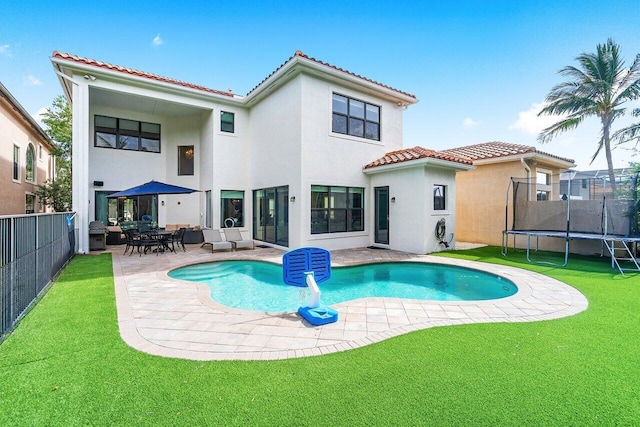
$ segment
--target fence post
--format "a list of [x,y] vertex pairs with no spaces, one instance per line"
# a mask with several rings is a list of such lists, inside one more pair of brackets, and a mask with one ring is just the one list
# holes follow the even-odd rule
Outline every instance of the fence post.
[[13,326],[14,312],[14,304],[15,282],[16,284],[15,275],[15,233],[15,222],[16,218],[11,218],[10,223],[10,237],[9,242],[10,248],[9,263],[10,273],[9,294],[8,296],[10,304],[9,305],[9,313],[11,321],[11,327]]

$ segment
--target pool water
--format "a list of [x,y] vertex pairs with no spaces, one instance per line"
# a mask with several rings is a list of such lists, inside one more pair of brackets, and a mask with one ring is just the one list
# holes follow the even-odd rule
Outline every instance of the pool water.
[[[369,297],[384,297],[439,301],[472,301],[503,298],[517,293],[517,287],[508,279],[482,271],[460,267],[423,263],[397,262],[333,268],[330,280],[319,284],[322,304],[327,305]],[[308,298],[300,299],[300,288],[284,284],[282,278],[282,266],[258,261],[225,261],[192,265],[173,270],[168,274],[172,278],[202,283],[210,287],[212,299],[225,306],[249,310],[273,312],[295,311],[300,305],[306,305]]]

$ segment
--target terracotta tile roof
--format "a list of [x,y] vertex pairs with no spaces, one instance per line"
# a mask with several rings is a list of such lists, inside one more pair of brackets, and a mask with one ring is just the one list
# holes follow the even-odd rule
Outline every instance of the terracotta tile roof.
[[298,57],[306,59],[314,62],[318,64],[332,69],[352,76],[369,82],[374,84],[394,91],[403,94],[403,95],[417,99],[416,96],[410,93],[402,91],[360,75],[338,67],[309,56],[299,50],[295,52],[295,53],[268,76],[264,79],[250,91],[247,95],[248,95],[254,91],[263,83],[267,80],[279,70],[292,60],[293,58]]
[[439,151],[428,149],[418,146],[411,148],[407,148],[387,153],[386,155],[364,166],[365,169],[415,160],[429,158],[453,162],[472,166],[473,162],[467,158]]
[[202,86],[145,72],[111,64],[66,53],[55,51],[53,53],[53,58],[58,58],[96,67],[131,75],[145,78],[197,90],[225,96],[234,97],[234,94],[230,91],[223,91],[209,88]]
[[511,156],[533,153],[557,159],[565,162],[574,163],[574,160],[558,156],[537,150],[536,147],[495,141],[445,150],[443,152],[458,156],[465,157],[474,160],[483,160]]

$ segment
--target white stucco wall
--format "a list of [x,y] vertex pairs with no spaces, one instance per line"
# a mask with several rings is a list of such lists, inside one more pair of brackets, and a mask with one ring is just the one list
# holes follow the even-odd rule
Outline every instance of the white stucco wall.
[[[456,172],[451,169],[436,167],[427,167],[424,169],[425,177],[425,197],[426,203],[425,214],[423,222],[427,239],[425,243],[425,253],[436,252],[449,249],[454,249],[455,239],[455,227],[456,223],[455,210],[455,178]],[[445,210],[439,210],[437,211],[433,209],[433,185],[442,185],[446,186]],[[437,222],[444,217],[446,226],[446,234],[444,239],[449,245],[448,249],[446,246],[439,243],[435,236],[435,230]],[[460,173],[466,173],[462,171]]]
[[[389,248],[404,251],[423,254],[441,251],[447,249],[444,245],[440,244],[435,237],[435,228],[437,223],[441,218],[445,218],[447,232],[445,241],[451,240],[450,249],[454,247],[451,233],[455,233],[455,173],[453,169],[425,166],[415,166],[392,169],[382,172],[371,174],[371,188],[369,199],[373,204],[374,192],[374,187],[389,186],[389,199],[396,199],[389,204]],[[433,208],[433,185],[446,185],[446,210],[436,212]],[[372,236],[373,232],[375,214],[372,203],[368,218]]]
[[[211,169],[213,177],[212,206],[213,221],[212,228],[221,228],[221,219],[220,191],[225,190],[244,191],[244,225],[241,230],[245,238],[250,238],[252,197],[249,177],[252,160],[251,151],[251,128],[249,120],[249,114],[246,109],[232,106],[218,106],[213,113],[213,138],[207,142],[213,146],[211,163],[203,166]],[[235,124],[233,133],[220,131],[220,117],[222,111],[234,113]]]
[[[287,83],[251,109],[250,116],[252,133],[250,155],[250,186],[251,190],[289,185],[289,197],[296,197],[296,202],[289,202],[289,248],[300,246],[300,231],[301,201],[303,194],[300,183],[301,169],[301,79],[297,77]],[[248,218],[252,217],[252,210],[247,210]]]

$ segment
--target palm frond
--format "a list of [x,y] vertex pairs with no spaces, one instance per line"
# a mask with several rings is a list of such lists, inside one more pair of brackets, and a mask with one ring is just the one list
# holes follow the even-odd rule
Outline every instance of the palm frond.
[[[616,141],[618,145],[631,140],[640,141],[640,123],[624,128],[610,136],[610,131],[613,121],[626,114],[625,102],[640,99],[640,55],[636,56],[629,68],[625,68],[625,60],[621,57],[619,47],[611,38],[606,43],[597,45],[595,53],[583,53],[575,58],[577,64],[564,67],[558,73],[567,80],[554,86],[545,98],[545,104],[537,116],[554,115],[559,116],[559,120],[539,133],[538,142],[547,143],[561,133],[574,129],[588,117],[594,116],[599,118],[602,126],[596,151],[591,160],[592,163],[604,148],[609,155],[611,141]],[[633,110],[634,115],[640,117],[640,107]]]
[[578,115],[576,116],[571,116],[565,119],[561,120],[550,126],[542,130],[538,135],[537,140],[541,143],[547,143],[550,141],[558,134],[575,128],[584,120],[585,116]]
[[611,139],[616,141],[616,145],[624,144],[625,143],[637,139],[638,139],[640,143],[640,123],[636,123],[631,125],[617,131],[612,135]]
[[592,157],[589,164],[592,164],[593,162],[597,157],[604,146],[604,139],[601,134],[601,137],[598,143],[598,147],[596,151]]

